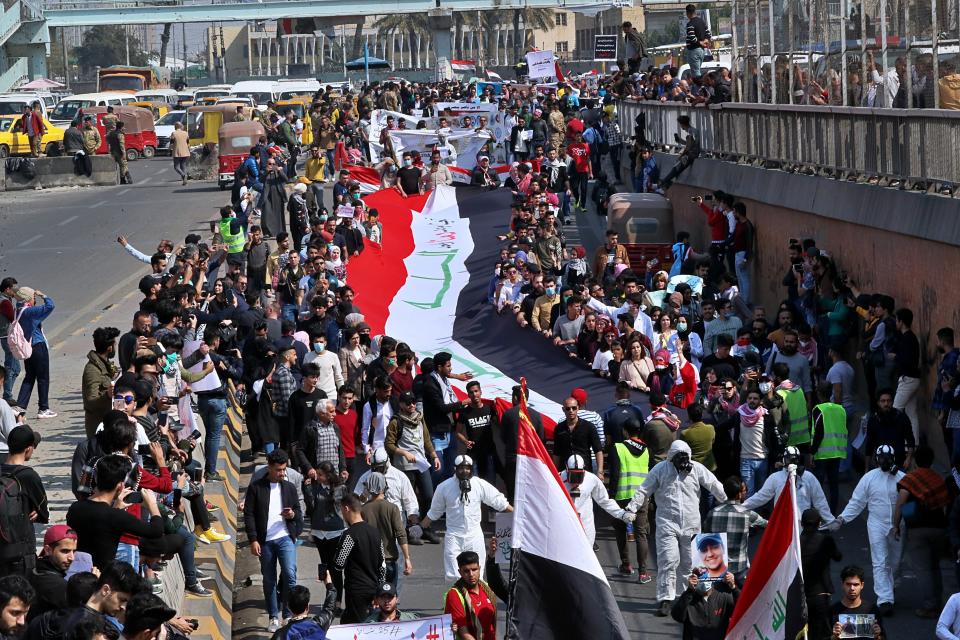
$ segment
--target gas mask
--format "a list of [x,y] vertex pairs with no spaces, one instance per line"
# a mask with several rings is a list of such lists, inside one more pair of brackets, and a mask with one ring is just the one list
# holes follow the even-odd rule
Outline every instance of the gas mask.
[[571,497],[575,499],[581,495],[580,486],[583,482],[585,478],[585,463],[582,456],[575,454],[569,457],[566,462],[567,483],[571,486],[569,492]]
[[692,472],[693,466],[688,453],[681,451],[676,453],[671,459],[671,462],[680,474]]
[[892,447],[888,445],[880,445],[876,451],[876,457],[879,468],[884,472],[894,474],[898,471],[895,460],[895,453]]
[[469,494],[471,490],[471,485],[470,481],[473,474],[473,459],[466,455],[459,455],[455,460],[455,475],[458,480],[461,497],[461,501],[465,503],[469,501]]
[[796,447],[790,446],[785,449],[782,460],[784,468],[788,468],[790,465],[794,465],[796,468],[797,477],[799,478],[803,475],[805,468],[802,464],[804,459]]

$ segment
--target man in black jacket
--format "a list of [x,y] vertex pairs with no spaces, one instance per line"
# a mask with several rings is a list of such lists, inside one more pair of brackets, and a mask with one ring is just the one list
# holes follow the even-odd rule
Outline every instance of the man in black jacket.
[[326,596],[320,612],[317,616],[310,616],[309,607],[311,594],[308,588],[301,585],[292,588],[288,597],[288,605],[293,615],[272,637],[271,640],[286,640],[290,637],[302,638],[318,637],[328,630],[334,619],[338,593],[331,579],[331,574],[328,569],[325,578]]
[[447,352],[439,352],[433,358],[434,372],[424,380],[422,392],[423,411],[424,419],[429,429],[434,448],[441,461],[441,468],[439,472],[431,470],[434,486],[453,475],[454,463],[457,453],[457,446],[451,435],[458,410],[469,405],[469,400],[458,400],[449,381],[452,376],[452,355]]
[[[514,498],[517,442],[520,420],[520,411],[521,387],[518,385],[513,387],[512,400],[514,406],[502,414],[500,422],[500,437],[496,443],[498,447],[498,461],[500,465],[500,474],[506,485],[506,491],[508,499],[512,505]],[[527,413],[531,423],[541,441],[545,443],[545,434],[541,414],[528,406]]]
[[354,494],[347,494],[343,499],[341,505],[343,518],[349,526],[342,536],[335,558],[334,568],[344,573],[344,587],[346,592],[344,612],[340,619],[341,624],[356,623],[365,620],[369,614],[373,599],[381,584],[385,581],[386,569],[382,539],[377,529],[363,521],[362,506],[359,497]]
[[36,591],[36,597],[29,611],[28,620],[32,620],[47,611],[63,609],[68,607],[66,573],[73,562],[77,544],[77,534],[66,525],[55,525],[48,528],[44,536],[43,550],[34,568],[28,577],[29,581]]
[[[270,620],[267,631],[273,633],[280,628],[280,605],[287,609],[285,598],[297,581],[296,539],[303,527],[303,516],[300,506],[296,487],[285,479],[289,457],[283,449],[276,449],[267,456],[267,474],[250,484],[245,497],[244,520],[246,533],[251,543],[251,553],[260,559],[264,594]],[[281,586],[278,602],[277,567],[279,561],[284,582]],[[290,617],[289,612],[284,611],[286,617]]]
[[683,625],[683,640],[701,639],[706,640],[723,640],[740,592],[736,585],[733,574],[726,572],[723,582],[711,585],[700,580],[696,573],[690,575],[687,579],[688,588],[675,600],[671,610],[671,617]]

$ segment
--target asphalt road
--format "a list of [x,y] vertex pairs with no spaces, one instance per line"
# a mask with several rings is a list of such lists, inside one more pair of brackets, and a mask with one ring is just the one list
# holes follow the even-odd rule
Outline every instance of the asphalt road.
[[[0,278],[13,274],[22,284],[39,288],[52,296],[58,307],[45,326],[52,353],[51,407],[61,416],[42,422],[35,421],[36,402],[33,398],[27,415],[44,436],[33,462],[45,480],[51,503],[52,522],[60,522],[72,499],[69,492],[68,462],[75,445],[83,436],[79,380],[94,327],[115,326],[125,331],[139,300],[135,284],[149,269],[129,256],[116,242],[117,235],[124,234],[145,253],[150,253],[162,236],[180,242],[189,231],[208,235],[207,221],[214,219],[226,196],[212,182],[182,186],[176,181],[168,157],[130,164],[136,184],[104,188],[58,189],[4,194],[0,201]],[[655,605],[654,584],[643,585],[614,575],[617,559],[612,530],[602,515],[598,522],[599,555],[633,637],[679,638],[679,627],[671,621],[651,616]],[[439,612],[445,590],[440,546],[428,545],[413,548],[414,575],[405,579],[400,606],[426,614]],[[897,616],[887,623],[889,638],[934,637],[935,622],[914,618],[921,577],[906,562],[898,590]],[[258,585],[238,589],[235,604],[237,637],[264,637],[267,622]],[[838,537],[846,562],[860,564],[871,574],[863,517],[843,529]],[[317,605],[322,599],[322,590],[315,578],[317,555],[309,543],[298,549],[300,582],[312,588]],[[601,237],[602,220],[591,213],[579,216],[580,228],[575,230],[589,247]],[[259,571],[244,543],[239,547],[238,582]],[[942,563],[947,595],[957,590],[951,563]],[[852,482],[843,485],[842,505],[852,488]]]

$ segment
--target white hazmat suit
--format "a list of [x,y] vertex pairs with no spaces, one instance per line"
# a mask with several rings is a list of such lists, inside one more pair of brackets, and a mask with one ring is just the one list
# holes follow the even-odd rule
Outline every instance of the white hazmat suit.
[[430,521],[435,521],[446,513],[446,534],[444,540],[444,566],[446,579],[451,582],[460,578],[456,558],[461,552],[469,550],[479,554],[481,577],[484,570],[486,556],[483,532],[481,526],[481,504],[485,504],[498,511],[503,511],[510,506],[506,497],[491,484],[481,478],[474,477],[470,478],[470,492],[462,497],[459,478],[454,476],[442,482],[437,487],[427,516]]
[[[819,512],[824,524],[828,524],[834,520],[821,485],[817,478],[810,471],[804,471],[802,476],[798,475],[796,485],[797,507],[796,512],[798,520],[805,509],[814,508]],[[783,469],[768,476],[761,489],[744,501],[742,505],[745,509],[755,511],[759,508],[778,498],[788,478],[788,470]]]
[[652,495],[656,502],[657,602],[672,601],[677,595],[678,580],[685,580],[692,566],[691,543],[695,535],[701,531],[700,508],[701,489],[707,489],[721,502],[727,499],[722,485],[710,471],[700,463],[691,460],[689,472],[679,472],[673,461],[676,455],[684,452],[690,460],[690,446],[682,440],[676,440],[670,446],[666,461],[655,466],[650,472],[627,506],[626,510],[636,512]]
[[[596,535],[593,503],[595,503],[612,517],[621,520],[625,520],[625,511],[614,500],[610,498],[602,482],[595,474],[585,470],[583,482],[579,486],[580,494],[574,498],[574,505],[578,513],[585,532],[592,547]],[[567,471],[562,471],[561,477],[568,491],[572,491],[573,487],[567,480],[568,475]]]
[[838,517],[839,525],[857,518],[864,509],[868,510],[867,527],[874,578],[874,590],[877,596],[877,604],[894,603],[894,575],[899,566],[902,553],[902,543],[891,534],[894,512],[898,494],[897,484],[905,475],[901,470],[884,471],[878,467],[863,475],[856,487],[846,507]]

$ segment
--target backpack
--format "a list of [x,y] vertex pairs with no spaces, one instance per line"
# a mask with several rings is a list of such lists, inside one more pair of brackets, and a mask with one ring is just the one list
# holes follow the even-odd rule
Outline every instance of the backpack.
[[21,316],[26,307],[23,307],[15,316],[14,320],[10,325],[7,338],[9,350],[14,357],[21,360],[28,360],[32,355],[32,343],[24,334],[23,329],[19,322]]
[[286,627],[283,636],[287,640],[325,640],[327,636],[326,632],[320,624],[312,618],[301,619],[289,623]]
[[0,543],[0,557],[8,560],[22,557],[35,553],[36,545],[32,523],[29,519],[29,513],[26,499],[19,481],[16,477],[17,471],[10,471],[0,474]]

